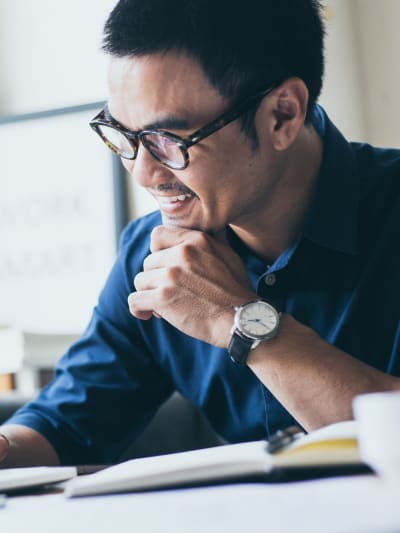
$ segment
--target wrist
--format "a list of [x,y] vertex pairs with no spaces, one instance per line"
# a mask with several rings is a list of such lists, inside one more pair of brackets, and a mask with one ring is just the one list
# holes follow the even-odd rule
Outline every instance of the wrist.
[[250,294],[237,298],[224,308],[223,312],[213,318],[213,325],[212,333],[213,335],[211,343],[212,344],[221,348],[228,349],[231,340],[235,314],[237,308],[248,302],[260,299],[256,294]]
[[251,351],[247,362],[250,367],[255,367],[263,364],[267,362],[271,363],[275,360],[282,362],[289,353],[298,353],[301,349],[302,345],[308,346],[314,344],[319,337],[315,331],[298,321],[292,316],[286,313],[282,313],[280,322],[279,333],[267,343],[261,343],[258,347]]
[[251,351],[257,348],[260,344],[264,344],[274,338],[278,333],[280,325],[281,312],[270,302],[264,299],[256,298],[235,308],[235,312],[228,350],[229,356],[234,363],[241,364],[246,364]]

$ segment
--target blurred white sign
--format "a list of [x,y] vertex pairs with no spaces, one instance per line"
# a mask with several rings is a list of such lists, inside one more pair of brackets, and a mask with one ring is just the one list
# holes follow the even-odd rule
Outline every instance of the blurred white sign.
[[109,152],[87,125],[95,110],[89,110],[31,120],[0,124],[0,324],[7,325],[30,331],[64,333],[81,331],[85,326],[115,256],[115,231],[111,158]]

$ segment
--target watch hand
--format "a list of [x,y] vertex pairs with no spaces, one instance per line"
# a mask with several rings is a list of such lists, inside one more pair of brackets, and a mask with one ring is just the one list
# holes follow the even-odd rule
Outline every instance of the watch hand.
[[247,321],[251,322],[255,322],[265,327],[266,328],[268,328],[268,325],[260,319],[258,318],[254,318],[256,319],[250,319]]

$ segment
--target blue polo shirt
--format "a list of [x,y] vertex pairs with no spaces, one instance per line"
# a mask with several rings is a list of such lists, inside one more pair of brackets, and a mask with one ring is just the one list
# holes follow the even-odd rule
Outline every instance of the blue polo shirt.
[[[271,432],[293,423],[293,418],[247,367],[233,364],[225,351],[185,335],[161,319],[139,321],[129,313],[127,298],[133,287],[133,280],[149,251],[149,236],[153,227],[162,222],[158,211],[128,225],[122,236],[119,255],[102,292],[89,324],[81,339],[72,346],[59,362],[54,379],[36,398],[16,413],[8,422],[26,425],[40,432],[52,443],[63,463],[107,463],[115,460],[136,435],[141,432],[162,402],[176,389],[201,408],[217,432],[230,442],[267,438]],[[400,260],[400,150],[375,148],[366,144],[348,143],[330,121],[320,107],[315,110],[315,126],[324,141],[324,154],[313,204],[299,239],[270,266],[257,257],[228,229],[229,242],[242,259],[254,288],[261,297],[271,298],[296,319],[314,329],[323,338],[361,361],[390,374],[400,376]]]

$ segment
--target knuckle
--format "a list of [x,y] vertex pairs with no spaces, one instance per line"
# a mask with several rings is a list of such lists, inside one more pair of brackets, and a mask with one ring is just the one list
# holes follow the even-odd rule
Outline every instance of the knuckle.
[[200,232],[196,232],[193,238],[193,243],[195,247],[199,247],[204,248],[202,247],[207,247],[209,243],[209,237],[206,233],[202,232],[198,231]]
[[187,266],[194,260],[197,255],[197,248],[195,244],[196,243],[189,242],[182,244],[180,251],[180,260],[182,265]]
[[168,282],[173,285],[177,284],[182,274],[182,268],[178,264],[167,269],[166,277]]
[[160,298],[163,302],[167,302],[171,300],[175,292],[175,288],[173,286],[169,285],[165,285],[161,287],[160,286],[159,292],[160,290]]

